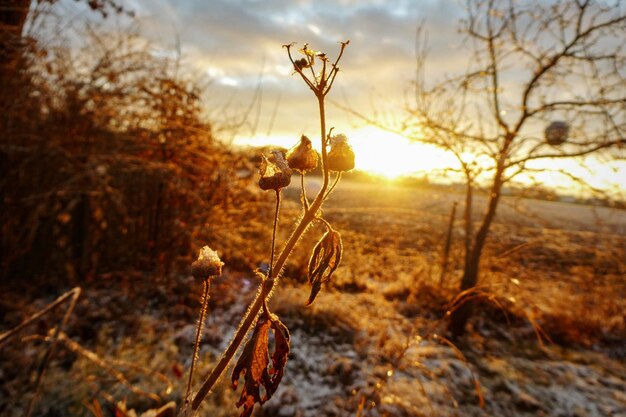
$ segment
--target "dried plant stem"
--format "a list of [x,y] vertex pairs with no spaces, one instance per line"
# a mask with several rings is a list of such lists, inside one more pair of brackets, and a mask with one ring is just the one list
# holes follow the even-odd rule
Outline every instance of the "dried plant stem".
[[336,176],[334,181],[333,182],[333,183],[328,190],[324,198],[325,199],[327,199],[330,195],[338,183],[341,178],[342,174],[342,172],[339,172]]
[[525,242],[514,247],[501,253],[496,255],[496,258],[504,258],[513,254],[521,250],[526,249],[531,246],[537,245],[538,244],[542,242],[539,239],[531,241]]
[[325,224],[325,225],[329,231],[333,229],[330,223],[323,218],[321,217],[316,217],[316,221],[317,220]]
[[12,337],[20,331],[27,326],[40,318],[50,311],[54,309],[61,304],[66,300],[71,297],[75,297],[77,298],[81,291],[79,287],[76,287],[60,296],[54,301],[41,310],[34,314],[30,317],[12,329],[0,335],[0,348],[5,343],[9,341]]
[[[281,189],[276,189],[276,202],[274,218],[272,235],[271,248],[269,268],[267,279],[270,280],[274,280],[273,275],[273,267],[275,252],[275,246],[276,234],[278,222],[280,206],[281,198]],[[263,309],[265,314],[270,321],[272,319],[269,308],[267,302],[267,296],[263,300]]]
[[305,184],[304,177],[305,176],[304,172],[301,172],[300,175],[301,183],[302,197],[302,202],[304,209],[304,211],[308,210],[309,206],[309,203],[308,198],[306,194]]
[[210,279],[203,280],[203,285],[204,291],[202,301],[202,305],[197,327],[193,354],[191,367],[189,375],[188,383],[185,398],[185,404],[189,401],[192,383],[193,374],[198,357],[202,332],[202,329],[204,325],[208,303],[210,296]]
[[269,299],[278,274],[282,269],[289,255],[309,225],[314,219],[325,198],[329,182],[329,173],[327,167],[327,142],[325,116],[324,95],[322,91],[315,91],[319,107],[322,150],[321,148],[322,160],[323,183],[321,188],[314,200],[303,215],[272,268],[272,273],[264,282],[260,292],[254,300],[243,319],[232,341],[197,393],[192,402],[192,411],[197,410],[202,402],[224,371],[236,353],[263,305]]
[[122,372],[112,366],[104,359],[99,356],[94,352],[83,347],[68,337],[64,332],[60,332],[55,340],[53,336],[44,337],[43,340],[52,344],[57,340],[63,344],[67,349],[83,357],[106,371],[120,383],[128,388],[133,393],[137,395],[149,398],[158,403],[161,403],[161,398],[157,395],[153,393],[145,391],[135,386],[126,378]]
[[80,287],[76,287],[67,293],[66,293],[70,298],[70,302],[65,314],[59,324],[55,329],[50,339],[50,344],[45,353],[37,372],[35,387],[24,416],[28,417],[31,415],[33,407],[39,395],[40,387],[49,362],[55,351],[56,345],[60,335],[72,314],[81,291]]

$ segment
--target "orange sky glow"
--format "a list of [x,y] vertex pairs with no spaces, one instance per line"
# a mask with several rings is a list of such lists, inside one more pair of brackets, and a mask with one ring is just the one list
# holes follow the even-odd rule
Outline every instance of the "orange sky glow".
[[[139,19],[138,31],[165,51],[180,48],[184,64],[209,82],[203,101],[209,116],[215,121],[218,132],[222,120],[239,122],[240,128],[217,134],[224,142],[243,145],[275,145],[290,148],[303,133],[314,139],[320,135],[316,101],[304,82],[294,75],[283,44],[294,42],[300,45],[308,41],[313,49],[326,52],[332,59],[339,50],[338,41],[351,40],[341,62],[341,68],[327,106],[328,126],[335,126],[335,132],[346,134],[355,150],[357,168],[390,178],[414,174],[437,173],[442,181],[449,180],[442,171],[459,165],[453,156],[429,145],[414,143],[403,137],[369,125],[344,108],[376,120],[380,114],[400,115],[410,101],[411,85],[415,75],[415,35],[418,24],[422,21],[428,34],[430,50],[425,76],[434,81],[466,67],[468,56],[458,32],[458,21],[464,14],[462,0],[366,0],[358,1],[346,0],[242,1],[225,0],[199,1],[153,0],[149,2],[128,0]],[[626,195],[626,162],[588,158],[584,161],[570,160],[536,161],[532,166],[536,168],[556,168],[584,178],[595,187]],[[535,180],[564,193],[577,194],[577,186],[566,177],[547,173],[536,176]],[[79,6],[67,0],[68,16]],[[520,175],[519,180],[531,183]]]

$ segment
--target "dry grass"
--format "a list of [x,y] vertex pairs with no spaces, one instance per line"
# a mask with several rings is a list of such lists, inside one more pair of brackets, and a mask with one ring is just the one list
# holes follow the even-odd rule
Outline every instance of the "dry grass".
[[[283,382],[275,397],[262,408],[258,415],[355,415],[360,406],[362,415],[525,415],[530,412],[556,413],[564,409],[568,392],[609,411],[621,403],[616,393],[626,382],[626,371],[620,363],[624,356],[624,299],[623,264],[625,235],[615,233],[524,227],[511,228],[501,221],[496,225],[483,267],[485,288],[499,303],[480,303],[464,347],[467,363],[456,356],[453,350],[432,338],[442,330],[446,305],[454,293],[453,285],[460,275],[460,262],[453,260],[447,286],[438,288],[438,255],[447,214],[435,212],[417,197],[423,192],[407,189],[388,189],[396,204],[410,203],[415,208],[377,209],[374,216],[368,207],[386,207],[385,199],[372,201],[370,195],[346,185],[348,200],[334,199],[325,213],[343,232],[346,254],[338,271],[311,308],[302,308],[309,292],[301,268],[311,248],[302,240],[270,305],[292,331],[293,349]],[[150,282],[149,277],[138,275],[133,278],[114,275],[87,288],[66,333],[104,358],[129,360],[166,374],[174,383],[174,391],[162,399],[180,402],[193,341],[193,324],[201,296],[188,278]],[[106,411],[111,409],[107,394],[117,401],[126,398],[128,407],[141,411],[155,407],[78,357],[60,352],[51,367],[42,402],[52,409],[72,410],[73,415],[89,415],[82,401],[97,399]],[[212,285],[217,297],[211,297],[205,340],[201,346],[198,379],[209,371],[229,339],[246,304],[253,298],[258,280],[250,274],[230,270]],[[15,377],[36,351],[30,344],[2,353],[11,360],[2,362],[4,375],[12,375],[2,387],[4,394],[29,381]],[[236,397],[223,379],[202,408],[212,415],[237,415],[230,407]],[[17,293],[6,293],[3,302],[8,324],[19,322]],[[164,386],[140,376],[132,382],[158,393]],[[487,408],[480,409],[472,374],[479,378]],[[530,319],[540,326],[550,340],[539,345]],[[297,202],[286,201],[282,215],[288,220],[297,208]],[[232,240],[233,253],[251,250],[244,241]],[[572,371],[577,385],[558,382]],[[38,303],[28,309],[32,313],[46,303]],[[606,382],[596,386],[588,382],[595,378]],[[546,380],[551,374],[559,376],[547,384]],[[78,386],[72,381],[91,381]],[[287,236],[278,236],[279,245]],[[315,227],[306,233],[317,234]]]

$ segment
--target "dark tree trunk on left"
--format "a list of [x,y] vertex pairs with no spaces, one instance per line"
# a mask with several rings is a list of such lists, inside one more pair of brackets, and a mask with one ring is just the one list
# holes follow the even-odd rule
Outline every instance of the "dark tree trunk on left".
[[17,58],[20,48],[22,32],[30,6],[30,0],[3,0],[0,4],[0,74],[4,80],[12,70]]

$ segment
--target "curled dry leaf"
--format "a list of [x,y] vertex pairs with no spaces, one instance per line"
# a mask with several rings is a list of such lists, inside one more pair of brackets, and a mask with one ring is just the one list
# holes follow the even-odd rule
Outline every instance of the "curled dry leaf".
[[340,263],[343,249],[341,237],[340,233],[330,227],[314,248],[309,262],[308,271],[308,278],[311,288],[311,292],[309,298],[306,303],[307,306],[311,304],[321,289],[322,283],[327,282],[331,277],[332,273],[336,270]]
[[[239,379],[243,371],[245,383],[237,407],[243,406],[241,417],[251,417],[255,403],[261,405],[271,398],[281,381],[290,348],[290,337],[289,332],[285,325],[275,316],[270,321],[264,316],[258,320],[252,336],[246,344],[232,374],[232,383],[233,389],[237,389]],[[271,367],[269,353],[269,330],[274,331],[274,351],[271,358]],[[261,385],[265,391],[265,395],[261,398]]]

